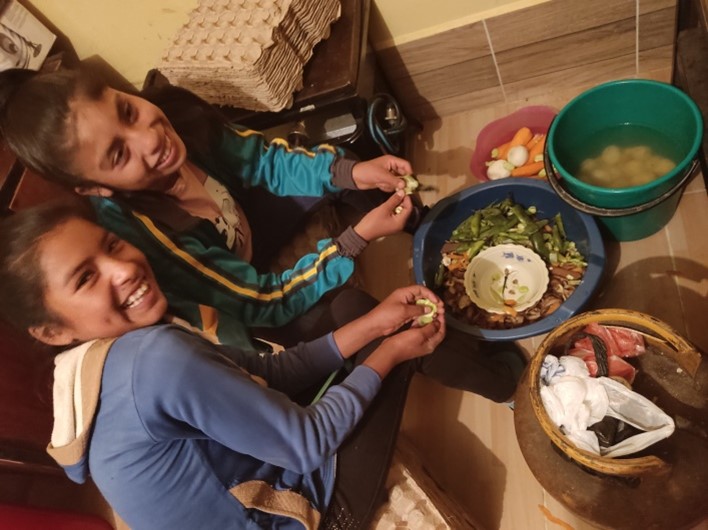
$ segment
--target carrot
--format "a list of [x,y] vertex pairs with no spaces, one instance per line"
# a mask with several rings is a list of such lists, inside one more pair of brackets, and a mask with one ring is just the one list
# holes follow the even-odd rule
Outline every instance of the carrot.
[[538,134],[534,134],[530,141],[526,144],[526,148],[529,150],[542,139],[544,135],[540,133],[536,133]]
[[543,135],[541,139],[533,146],[529,150],[529,159],[528,157],[529,162],[534,162],[534,158],[539,155],[543,154],[545,145],[546,135]]
[[533,134],[528,127],[522,127],[515,133],[510,142],[510,148],[513,147],[527,144],[532,138]]
[[533,176],[538,174],[544,167],[543,161],[539,162],[531,162],[513,169],[511,172],[511,176]]
[[493,149],[491,153],[492,158],[497,159],[505,159],[507,154],[510,147],[510,142],[507,142]]

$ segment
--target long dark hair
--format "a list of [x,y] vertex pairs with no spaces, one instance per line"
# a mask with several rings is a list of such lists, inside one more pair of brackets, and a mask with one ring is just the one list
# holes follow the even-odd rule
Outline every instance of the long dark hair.
[[14,214],[0,221],[0,316],[19,330],[27,331],[30,327],[58,322],[57,317],[46,310],[44,302],[45,281],[39,263],[38,249],[42,240],[48,233],[69,220],[75,218],[96,222],[94,212],[86,200],[77,196],[71,199],[59,201],[52,201]]
[[48,73],[42,73],[21,69],[10,69],[0,73],[0,132],[10,148],[26,165],[48,178],[73,188],[84,180],[73,172],[73,135],[69,133],[71,122],[70,102],[77,97],[85,97],[94,101],[100,98],[106,86],[104,80],[87,69],[65,70]]
[[[84,97],[94,101],[99,99],[108,84],[98,68],[86,65],[77,69],[43,73],[20,69],[13,69],[0,72],[0,132],[12,151],[28,166],[49,179],[72,188],[90,182],[90,178],[77,174],[73,167],[74,151],[70,103],[78,97]],[[150,101],[162,110],[186,145],[189,155],[208,167],[218,170],[218,151],[224,132],[225,118],[213,107],[190,91],[165,83],[161,83],[136,94]]]

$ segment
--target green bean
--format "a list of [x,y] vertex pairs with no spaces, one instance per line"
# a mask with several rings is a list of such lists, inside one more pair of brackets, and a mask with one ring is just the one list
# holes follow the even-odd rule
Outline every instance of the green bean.
[[532,226],[535,228],[536,226],[534,222],[531,218],[524,210],[520,205],[516,204],[511,206],[510,210],[525,227]]
[[518,221],[516,219],[507,220],[503,225],[501,222],[495,224],[484,230],[480,233],[480,237],[485,239],[491,237],[498,235],[507,231],[516,225]]
[[522,232],[523,233],[506,232],[500,235],[510,240],[518,242],[530,242],[530,236],[538,231],[529,234]]
[[[559,262],[585,265],[584,259],[573,242],[568,241],[564,225],[559,212],[551,219],[534,219],[538,209],[532,205],[527,208],[515,203],[508,196],[506,199],[477,210],[454,229],[449,241],[460,245],[454,251],[467,254],[470,259],[487,246],[509,243],[520,244],[533,249],[547,261],[555,264]],[[436,285],[445,271],[443,266],[435,276]]]
[[554,222],[555,226],[557,226],[561,237],[565,240],[567,239],[566,231],[565,230],[564,225],[560,212],[558,212],[554,217]]
[[557,251],[562,253],[564,249],[564,245],[558,225],[554,225],[552,229],[552,245],[553,249]]
[[479,237],[480,230],[482,218],[482,213],[479,209],[471,218],[470,226],[470,230],[473,237],[475,238]]
[[485,220],[489,226],[497,226],[503,224],[505,224],[508,220],[506,216],[500,213],[500,214],[495,215],[487,218]]
[[439,266],[434,277],[434,284],[436,287],[440,287],[443,283],[445,276],[445,271],[446,269],[442,262]]
[[466,246],[466,248],[459,248],[458,251],[464,251],[470,259],[476,255],[481,250],[485,243],[485,239],[481,239],[471,244]]
[[507,209],[511,207],[514,204],[510,197],[507,197],[504,199],[499,203],[498,203],[500,208],[503,209]]
[[530,236],[530,240],[533,246],[534,250],[538,253],[548,262],[549,256],[549,252],[547,247],[542,233],[540,232],[536,232]]
[[542,219],[535,221],[536,226],[540,229],[549,224],[549,220],[544,218],[545,219]]
[[504,213],[502,209],[497,206],[499,205],[492,205],[490,206],[485,208],[481,210],[483,216],[488,217],[490,217],[496,215],[502,214]]

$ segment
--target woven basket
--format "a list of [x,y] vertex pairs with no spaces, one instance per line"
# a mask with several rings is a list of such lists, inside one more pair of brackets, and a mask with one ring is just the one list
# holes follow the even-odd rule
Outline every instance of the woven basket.
[[663,354],[672,359],[693,378],[701,362],[701,354],[686,340],[681,337],[666,324],[653,317],[639,312],[621,309],[603,309],[580,314],[566,321],[549,333],[541,344],[529,367],[531,402],[533,410],[544,431],[558,448],[566,455],[580,465],[602,474],[626,477],[665,473],[670,470],[670,464],[655,456],[646,456],[635,458],[613,458],[603,457],[576,447],[551,420],[546,411],[540,396],[540,370],[546,354],[559,354],[570,337],[591,323],[621,326],[634,329],[644,335],[648,346],[656,348]]

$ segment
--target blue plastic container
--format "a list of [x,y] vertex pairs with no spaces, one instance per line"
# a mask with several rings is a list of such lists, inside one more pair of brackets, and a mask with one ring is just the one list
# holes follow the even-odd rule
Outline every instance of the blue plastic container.
[[559,212],[562,216],[568,239],[575,242],[579,251],[585,256],[588,265],[583,281],[569,298],[552,314],[532,324],[506,330],[484,329],[458,320],[448,313],[445,319],[449,325],[480,338],[491,341],[516,340],[546,333],[584,308],[600,284],[603,275],[606,259],[603,241],[596,223],[592,216],[581,212],[564,202],[546,182],[524,178],[509,178],[482,183],[463,190],[438,202],[425,217],[414,237],[413,264],[416,282],[421,283],[434,290],[434,278],[441,260],[440,249],[455,228],[477,210],[509,197],[515,202],[526,207],[537,206],[537,218],[551,218]]

